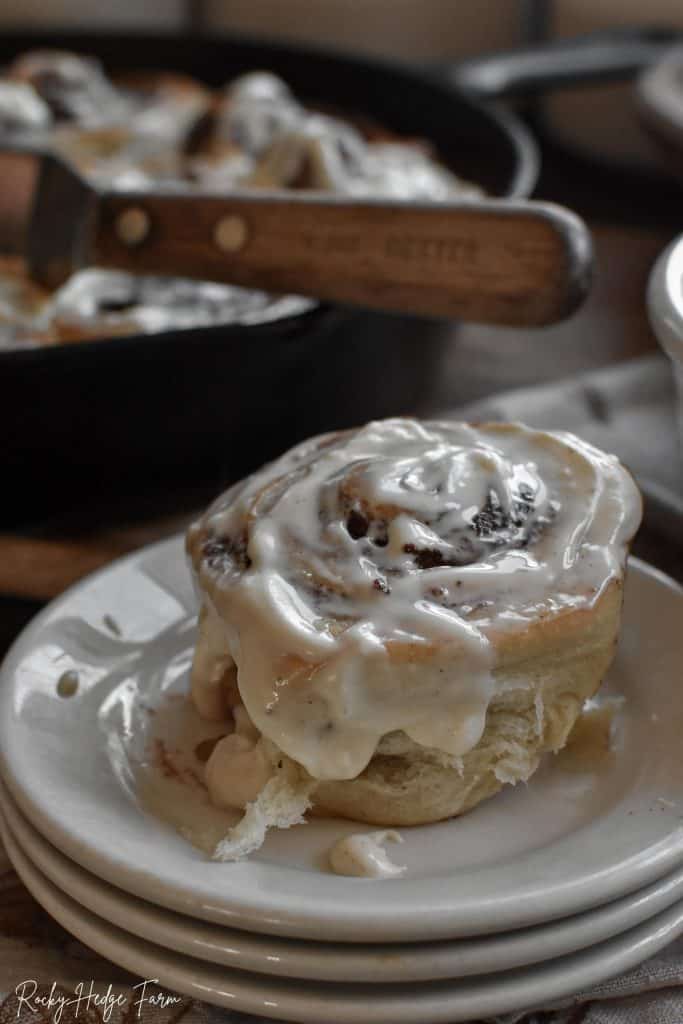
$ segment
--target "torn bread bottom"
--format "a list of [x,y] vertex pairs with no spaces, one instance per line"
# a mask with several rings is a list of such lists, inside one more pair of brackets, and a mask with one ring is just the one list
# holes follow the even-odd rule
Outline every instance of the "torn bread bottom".
[[286,828],[305,822],[305,815],[339,816],[374,825],[401,826],[429,823],[462,814],[506,785],[527,781],[536,770],[544,753],[563,749],[586,700],[594,695],[596,684],[562,689],[569,681],[560,675],[543,685],[512,689],[498,696],[489,708],[484,733],[476,746],[461,758],[420,746],[400,731],[384,736],[366,769],[355,779],[340,782],[316,780],[263,736],[255,745],[272,766],[271,776],[255,798],[247,803],[243,818],[216,847],[213,858],[222,861],[238,860],[259,849],[269,828]]
[[[622,599],[621,579],[612,581],[591,609],[574,610],[555,616],[539,617],[523,632],[502,634],[497,640],[497,662],[493,672],[496,688],[487,710],[484,731],[476,745],[459,758],[416,743],[399,730],[383,736],[366,768],[355,778],[340,781],[317,780],[255,730],[240,702],[236,668],[226,657],[208,677],[199,661],[193,684],[193,699],[204,718],[232,713],[236,729],[244,737],[239,743],[229,735],[218,744],[207,765],[207,783],[211,800],[218,805],[245,808],[244,818],[216,849],[218,859],[233,860],[255,850],[270,827],[288,827],[303,820],[305,813],[341,817],[385,828],[427,824],[460,815],[509,784],[528,781],[545,753],[561,751],[587,700],[594,697],[615,653]],[[218,762],[222,750],[242,760]],[[204,707],[209,688],[217,707]],[[235,802],[232,795],[237,791],[247,799]]]

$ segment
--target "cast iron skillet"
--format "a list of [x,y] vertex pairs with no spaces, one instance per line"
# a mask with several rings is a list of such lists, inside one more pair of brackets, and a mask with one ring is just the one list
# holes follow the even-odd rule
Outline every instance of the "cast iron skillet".
[[[515,51],[496,53],[460,63],[456,68],[444,70],[462,88],[469,89],[480,98],[525,98],[541,97],[555,90],[619,82],[634,82],[633,99],[642,122],[661,149],[661,166],[640,165],[596,152],[589,153],[595,169],[608,175],[626,176],[633,187],[652,186],[660,189],[667,179],[662,170],[681,179],[683,172],[683,142],[679,125],[672,133],[672,125],[658,102],[661,93],[671,91],[673,100],[680,102],[680,58],[673,57],[675,49],[683,44],[683,34],[661,26],[618,27],[569,38],[546,42]],[[532,120],[536,131],[552,143],[554,133],[545,116],[543,106],[534,105]],[[663,71],[656,82],[652,73],[671,58],[671,73]],[[672,201],[677,199],[674,191]]]
[[[41,521],[51,514],[86,506],[92,498],[151,489],[171,489],[203,481],[216,489],[308,434],[391,414],[410,412],[430,392],[453,336],[452,324],[319,305],[306,313],[263,325],[200,328],[0,354],[0,415],[4,433],[2,525]],[[458,174],[475,181],[495,196],[527,196],[535,184],[538,166],[535,144],[519,120],[458,89],[444,77],[380,61],[246,39],[15,33],[0,38],[0,65],[30,47],[60,48],[95,55],[112,71],[148,68],[182,71],[216,87],[244,71],[262,68],[280,74],[303,99],[369,115],[392,130],[429,139]]]

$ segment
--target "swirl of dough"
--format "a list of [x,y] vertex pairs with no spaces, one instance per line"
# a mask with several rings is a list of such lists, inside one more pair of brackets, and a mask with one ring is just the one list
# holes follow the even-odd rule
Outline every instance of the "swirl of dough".
[[97,124],[124,118],[130,113],[130,105],[105,75],[103,68],[97,60],[69,52],[56,50],[34,50],[23,54],[14,61],[8,71],[8,76],[12,79],[29,84],[49,107],[55,119],[86,124]]
[[630,476],[616,460],[571,435],[542,433],[519,425],[449,423],[394,419],[307,441],[227,492],[188,533],[188,548],[209,616],[237,667],[240,695],[256,727],[317,779],[349,779],[363,771],[382,737],[398,729],[419,744],[459,756],[477,745],[497,683],[494,677],[497,638],[538,619],[593,605],[607,584],[622,574],[627,546],[640,520],[640,499]]

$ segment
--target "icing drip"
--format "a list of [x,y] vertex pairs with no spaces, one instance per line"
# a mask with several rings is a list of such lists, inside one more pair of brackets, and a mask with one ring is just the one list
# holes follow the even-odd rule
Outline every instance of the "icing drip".
[[345,837],[334,844],[329,853],[330,866],[336,874],[348,876],[381,879],[401,877],[407,869],[403,866],[397,865],[389,858],[383,844],[387,842],[402,843],[403,839],[399,833],[393,830],[387,830],[371,833],[356,833]]

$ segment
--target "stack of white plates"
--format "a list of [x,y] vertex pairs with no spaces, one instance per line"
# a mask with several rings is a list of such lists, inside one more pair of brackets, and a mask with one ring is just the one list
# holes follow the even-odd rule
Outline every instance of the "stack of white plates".
[[263,848],[244,863],[217,864],[202,851],[218,839],[226,821],[205,802],[197,745],[217,730],[197,720],[184,699],[194,636],[194,600],[179,538],[123,559],[60,597],[29,626],[7,657],[0,682],[0,750],[2,838],[21,878],[52,915],[89,946],[144,978],[219,1005],[279,1019],[316,1022],[456,1022],[546,1003],[575,993],[650,957],[683,931],[683,689],[683,590],[644,563],[630,563],[621,644],[606,690],[623,698],[610,747],[547,759],[529,785],[511,788],[460,819],[402,831],[405,843],[392,849],[393,859],[408,866],[404,877],[382,881],[331,875],[325,857],[334,840],[360,828],[343,821],[317,821],[269,836]]

